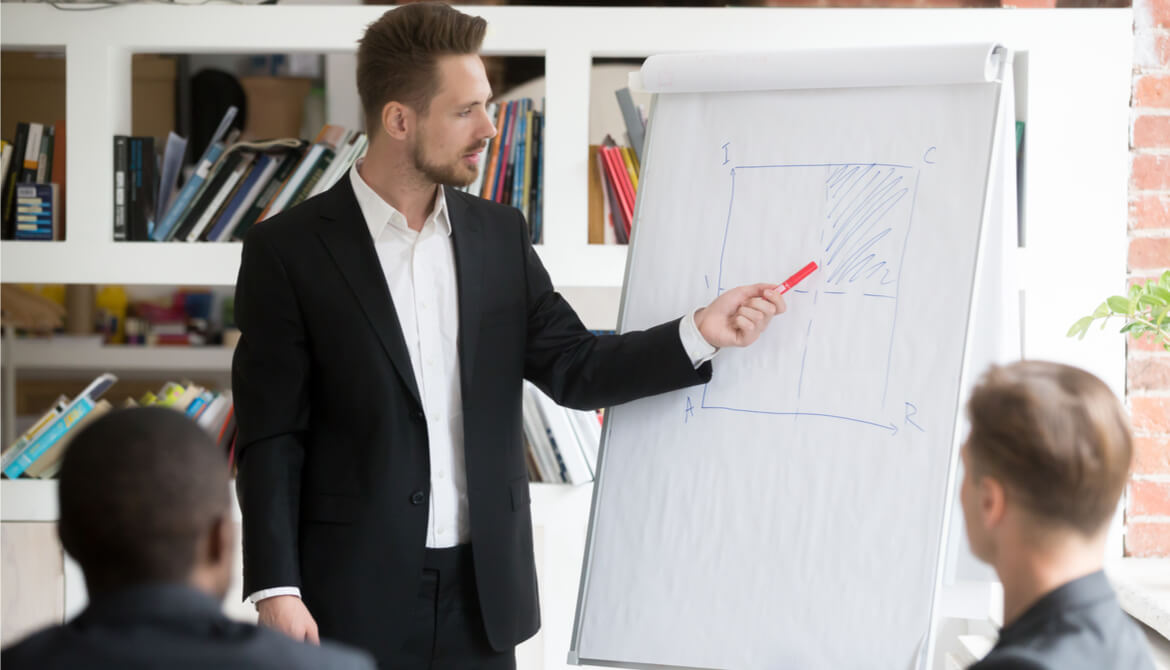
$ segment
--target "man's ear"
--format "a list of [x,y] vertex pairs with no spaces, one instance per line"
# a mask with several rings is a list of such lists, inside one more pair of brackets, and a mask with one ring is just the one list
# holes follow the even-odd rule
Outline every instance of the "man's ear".
[[235,530],[230,516],[224,515],[213,520],[207,543],[207,554],[206,558],[209,564],[218,564],[224,561],[231,561],[234,548],[234,536]]
[[382,126],[384,131],[393,138],[397,140],[404,140],[415,123],[415,114],[413,110],[401,103],[392,101],[383,106],[381,117]]
[[978,479],[977,488],[979,517],[985,529],[993,530],[1001,524],[1006,515],[1007,493],[1005,488],[1001,482],[993,477],[983,476]]

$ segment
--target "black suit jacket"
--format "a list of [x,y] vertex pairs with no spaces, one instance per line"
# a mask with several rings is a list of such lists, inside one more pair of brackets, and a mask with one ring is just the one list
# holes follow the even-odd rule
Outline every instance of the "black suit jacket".
[[[248,231],[236,290],[235,315],[242,334],[233,362],[233,388],[239,432],[238,493],[244,516],[244,593],[276,586],[297,585],[323,634],[367,648],[382,658],[396,650],[420,582],[427,524],[430,474],[427,426],[405,342],[377,255],[348,177],[329,191]],[[553,286],[529,240],[525,221],[519,211],[447,188],[457,276],[459,329],[458,338],[471,534],[476,577],[488,638],[495,649],[504,651],[534,634],[540,625],[521,411],[522,379],[530,379],[561,404],[579,408],[603,407],[709,380],[710,364],[695,369],[679,341],[677,320],[645,331],[605,337],[592,336]]]
[[133,588],[95,600],[81,614],[65,625],[47,628],[2,651],[0,665],[6,670],[108,669],[113,670],[165,669],[270,670],[374,670],[373,659],[364,653],[325,643],[321,648],[296,642],[278,633],[228,619],[221,613],[219,604],[206,595],[182,585],[152,585]]
[[1103,572],[1100,571],[1065,584],[1045,595],[1016,620],[1002,630],[998,643],[983,660],[973,665],[969,670],[1154,670],[1144,636],[1134,623],[1124,614]]

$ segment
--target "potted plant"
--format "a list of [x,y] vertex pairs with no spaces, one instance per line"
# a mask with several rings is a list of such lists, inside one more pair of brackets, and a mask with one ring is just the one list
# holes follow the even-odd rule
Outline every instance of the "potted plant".
[[1094,321],[1101,318],[1103,330],[1111,317],[1121,317],[1124,323],[1119,332],[1129,334],[1136,339],[1148,333],[1154,338],[1154,342],[1170,352],[1170,271],[1165,271],[1158,280],[1149,279],[1143,284],[1136,283],[1129,288],[1128,296],[1116,295],[1108,298],[1098,306],[1093,313],[1078,320],[1069,329],[1067,336],[1082,339]]

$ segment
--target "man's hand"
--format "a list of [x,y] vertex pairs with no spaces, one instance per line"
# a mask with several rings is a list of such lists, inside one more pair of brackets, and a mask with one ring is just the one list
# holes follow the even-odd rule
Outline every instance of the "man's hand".
[[772,317],[785,311],[787,305],[774,284],[763,283],[743,286],[726,291],[706,307],[699,310],[695,316],[695,322],[700,333],[708,343],[715,347],[746,346],[754,342],[764,330]]
[[262,599],[256,605],[259,613],[258,624],[287,635],[295,640],[319,645],[319,640],[317,624],[300,598],[292,595],[283,595]]

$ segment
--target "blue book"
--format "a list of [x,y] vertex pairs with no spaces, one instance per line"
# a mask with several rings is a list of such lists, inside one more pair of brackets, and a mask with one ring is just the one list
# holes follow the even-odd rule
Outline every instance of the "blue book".
[[53,224],[54,212],[54,186],[50,184],[26,183],[17,183],[15,195],[15,225],[14,240],[54,240]]
[[239,209],[244,206],[244,202],[249,196],[261,175],[273,158],[267,154],[261,154],[242,183],[236,191],[235,196],[223,210],[206,237],[207,241],[217,241],[230,221]]
[[105,391],[118,380],[113,374],[105,373],[97,378],[71,402],[61,415],[56,419],[17,455],[14,461],[3,470],[4,474],[13,479],[18,478],[25,470],[93,409],[96,402]]
[[524,171],[524,158],[526,150],[527,125],[527,115],[528,101],[524,99],[521,103],[518,119],[516,146],[516,158],[510,203],[513,207],[522,208],[522,198]]
[[208,176],[209,172],[226,147],[221,142],[212,142],[202,157],[196,170],[185,184],[177,197],[164,216],[151,233],[151,238],[156,241],[165,241],[169,239],[177,223],[195,199]]

